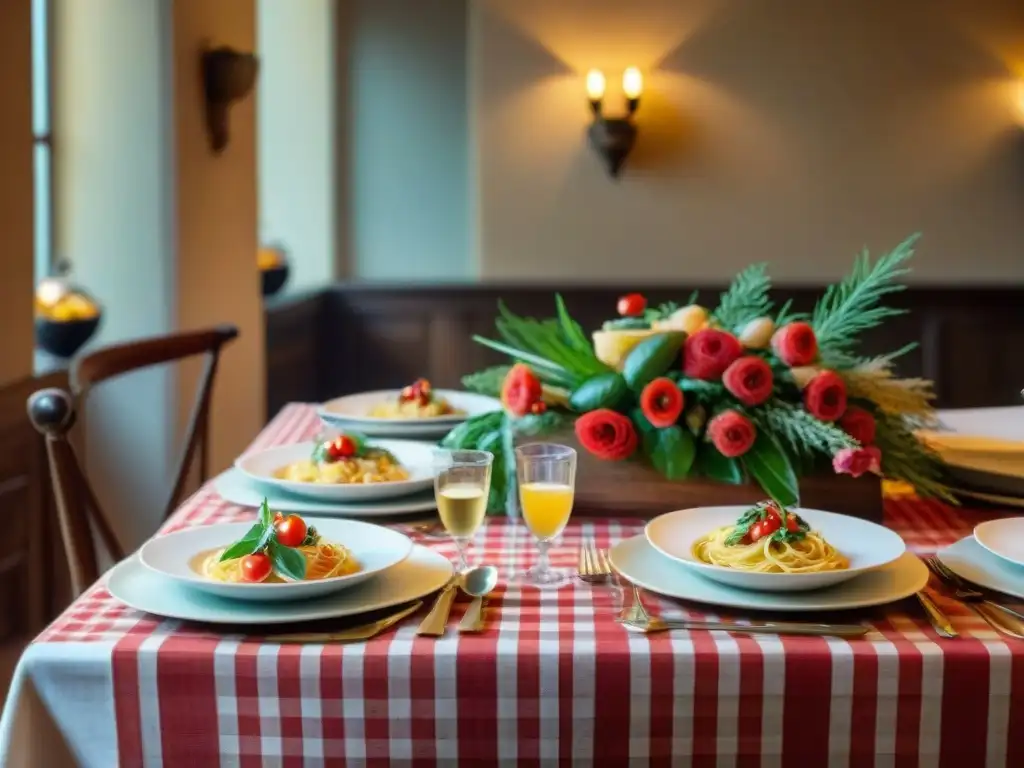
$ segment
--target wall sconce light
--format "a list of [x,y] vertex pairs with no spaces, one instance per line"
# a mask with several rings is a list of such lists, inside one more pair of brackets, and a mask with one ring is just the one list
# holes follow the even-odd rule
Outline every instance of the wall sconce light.
[[632,118],[638,107],[643,88],[643,76],[637,67],[630,67],[624,71],[622,81],[623,91],[627,100],[627,113],[625,117],[611,118],[604,117],[602,109],[606,83],[603,73],[596,69],[589,72],[586,79],[587,95],[595,117],[587,133],[591,144],[603,159],[612,177],[617,178],[624,161],[632,149],[635,142],[637,130]]
[[226,148],[229,138],[228,108],[249,94],[254,87],[258,70],[258,62],[255,55],[238,51],[225,46],[201,52],[201,57],[207,130],[211,149],[218,154]]

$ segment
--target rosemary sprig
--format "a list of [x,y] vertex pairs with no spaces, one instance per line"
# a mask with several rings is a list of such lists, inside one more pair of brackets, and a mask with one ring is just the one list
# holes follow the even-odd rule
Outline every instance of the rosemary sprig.
[[850,274],[842,281],[829,287],[814,309],[811,322],[816,334],[821,358],[826,365],[840,367],[851,365],[856,361],[854,354],[859,334],[882,323],[889,318],[903,314],[907,310],[883,306],[879,303],[883,296],[904,290],[905,286],[895,281],[911,271],[905,264],[914,254],[914,246],[920,235],[915,233],[902,242],[891,252],[872,263],[866,248],[858,257]]
[[773,305],[769,293],[771,286],[771,280],[767,273],[767,266],[764,262],[749,266],[737,275],[726,292],[721,294],[719,306],[713,313],[713,317],[717,324],[726,329],[737,330],[754,318],[770,315]]
[[935,398],[932,381],[919,378],[900,379],[895,377],[891,367],[894,354],[862,360],[855,367],[841,371],[849,396],[871,401],[881,410],[889,413],[915,417],[926,422],[935,420],[932,402]]
[[759,428],[775,436],[785,444],[792,454],[805,457],[815,453],[831,456],[841,449],[858,447],[858,443],[844,431],[833,425],[819,420],[798,406],[778,399],[773,399],[758,408],[752,409],[748,414]]

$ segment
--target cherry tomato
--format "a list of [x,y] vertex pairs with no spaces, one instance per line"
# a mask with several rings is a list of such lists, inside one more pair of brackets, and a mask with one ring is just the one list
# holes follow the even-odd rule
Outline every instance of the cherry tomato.
[[326,450],[330,459],[335,460],[350,457],[354,455],[356,451],[355,443],[352,438],[346,435],[341,435],[328,444]]
[[789,532],[795,532],[799,530],[799,523],[795,515],[789,513],[786,518],[786,527]]
[[617,305],[617,310],[620,316],[629,317],[639,316],[644,313],[647,303],[645,297],[638,293],[633,293],[624,296],[619,299]]
[[283,546],[292,547],[298,547],[306,537],[307,527],[303,519],[299,515],[292,514],[275,524],[275,529],[277,541]]
[[753,524],[750,528],[747,535],[749,538],[751,543],[758,541],[764,535],[763,528],[763,522],[760,521]]
[[762,536],[768,536],[772,534],[781,527],[781,520],[776,516],[770,516],[761,522],[761,530]]
[[262,582],[269,576],[272,570],[272,564],[270,558],[265,554],[261,552],[250,555],[244,557],[241,564],[242,576],[243,580],[247,582]]

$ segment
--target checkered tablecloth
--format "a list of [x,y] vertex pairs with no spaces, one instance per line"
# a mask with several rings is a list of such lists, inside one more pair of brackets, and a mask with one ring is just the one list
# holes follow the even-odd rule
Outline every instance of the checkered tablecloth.
[[[939,640],[914,602],[861,614],[877,631],[859,640],[738,635],[697,631],[637,637],[615,624],[612,589],[575,584],[555,591],[500,586],[490,607],[492,625],[482,635],[417,638],[414,621],[362,645],[284,646],[144,615],[118,605],[100,584],[89,590],[40,636],[25,655],[4,718],[8,735],[21,698],[34,695],[83,765],[168,766],[468,765],[629,764],[745,766],[1023,766],[1024,757],[1024,642],[1006,641],[960,604],[939,598],[963,638]],[[965,536],[984,515],[911,499],[890,499],[886,522],[923,555]],[[524,531],[496,518],[477,536],[476,557],[510,572],[530,564],[533,550]],[[574,564],[581,535],[595,535],[603,546],[641,531],[640,520],[575,520],[552,555],[557,565]],[[251,518],[255,512],[226,504],[208,486],[188,501],[164,529]],[[253,448],[306,439],[318,428],[311,407],[292,404],[255,441]],[[702,615],[695,609],[647,594],[649,608]]]

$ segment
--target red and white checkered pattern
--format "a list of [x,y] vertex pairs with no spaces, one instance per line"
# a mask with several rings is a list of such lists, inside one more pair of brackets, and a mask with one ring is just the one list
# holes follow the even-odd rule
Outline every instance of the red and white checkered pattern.
[[[704,632],[636,636],[615,624],[612,590],[576,584],[553,592],[501,586],[491,604],[492,626],[479,636],[459,636],[453,630],[439,640],[414,636],[416,620],[362,645],[281,646],[143,615],[118,605],[101,586],[94,586],[47,629],[36,643],[108,642],[120,764],[128,766],[471,764],[627,764],[808,766],[861,765],[1024,766],[1024,742],[1010,734],[1024,732],[1024,644],[1004,640],[958,603],[939,598],[964,638],[940,641],[915,604],[896,604],[865,615],[879,631],[859,640],[735,635]],[[903,535],[912,549],[924,555],[967,534],[982,515],[914,499],[889,501],[886,523]],[[508,570],[528,565],[533,553],[525,535],[503,520],[491,520],[478,537],[478,558]],[[553,557],[557,564],[573,565],[581,535],[595,535],[603,546],[641,531],[641,521],[573,521]],[[224,503],[208,486],[189,500],[163,530],[250,517],[254,512]],[[308,439],[318,427],[310,406],[294,405],[285,408],[254,443],[253,448]],[[688,611],[680,604],[646,595],[650,608]]]

